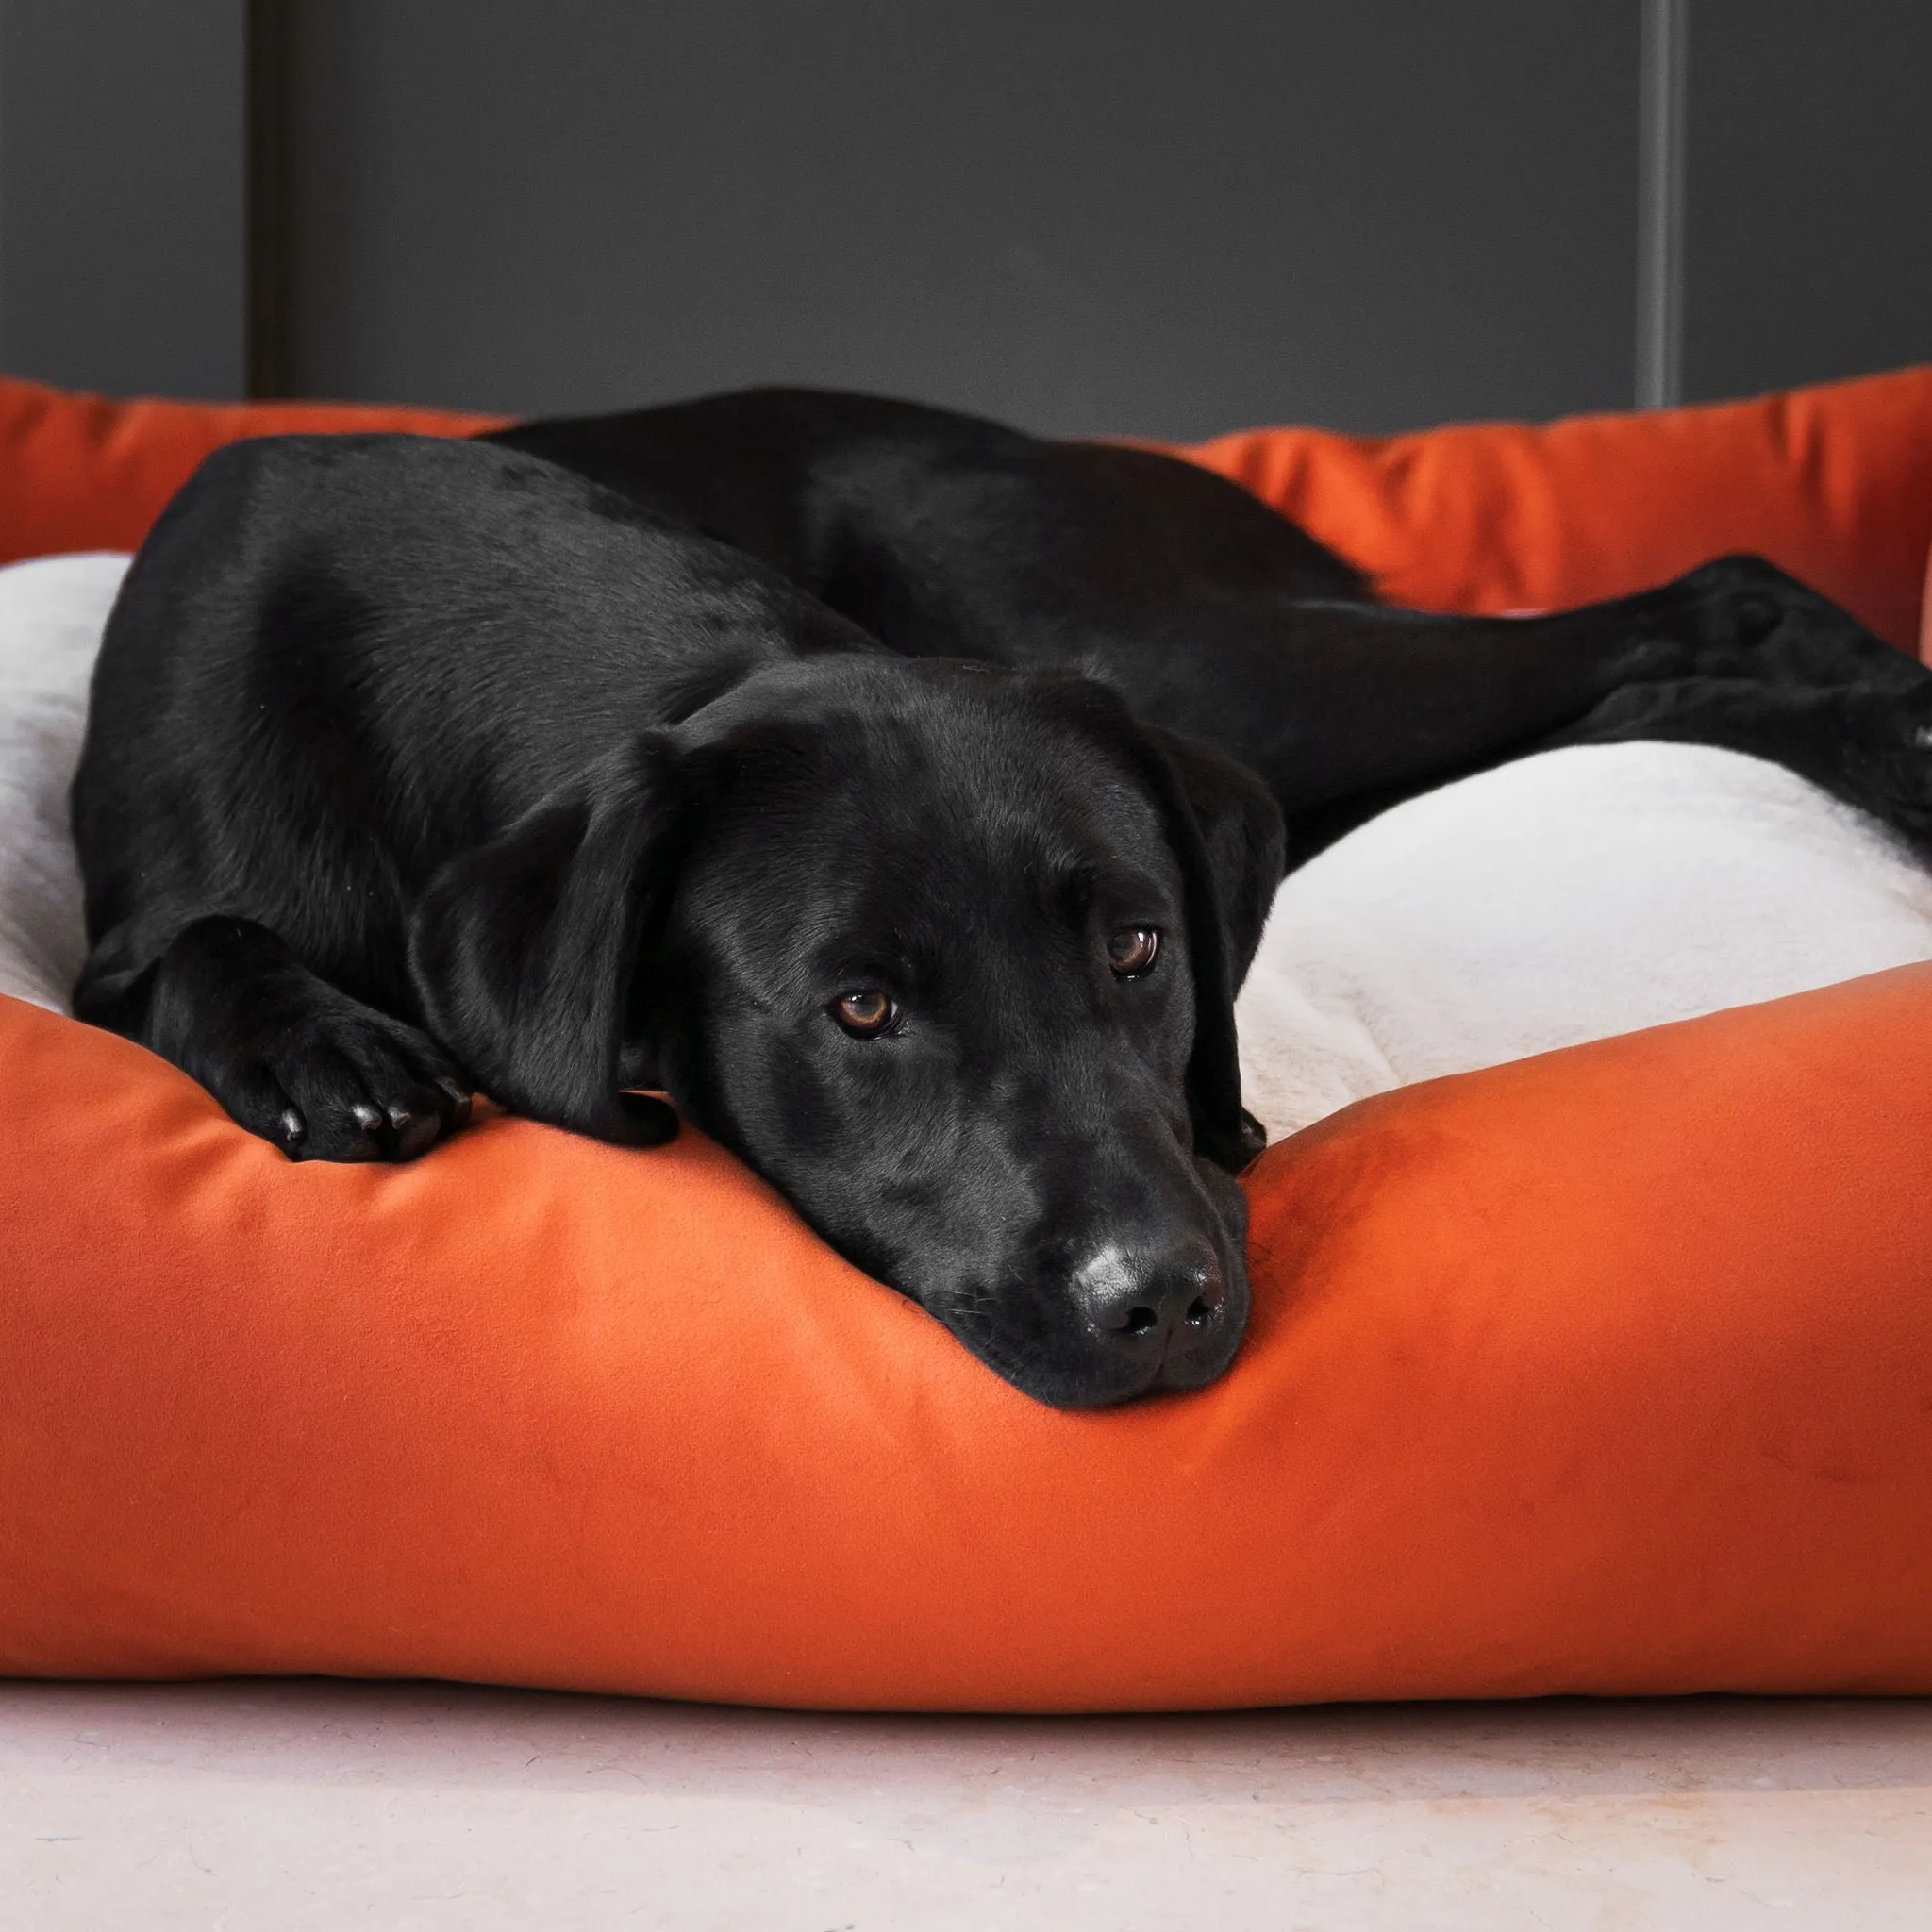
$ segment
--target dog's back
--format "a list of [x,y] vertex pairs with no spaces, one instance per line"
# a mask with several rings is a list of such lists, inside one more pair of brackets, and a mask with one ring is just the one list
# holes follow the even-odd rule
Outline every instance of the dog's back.
[[904,656],[956,656],[1016,667],[1065,664],[1090,644],[1116,653],[1135,635],[1173,641],[1213,621],[1214,600],[1371,600],[1367,580],[1348,563],[1227,479],[1168,455],[1126,444],[1041,439],[977,417],[895,399],[837,391],[767,387],[617,414],[517,424],[484,440],[544,457],[719,538],[790,577]]
[[402,436],[264,438],[217,451],[175,499],[134,563],[104,639],[73,804],[93,953],[76,998],[82,1011],[101,1011],[189,920],[216,911],[269,924],[335,983],[391,1010],[409,1010],[400,941],[408,903],[443,860],[491,837],[625,733],[675,720],[765,660],[812,649],[866,650],[870,641],[789,584],[713,541],[530,455],[476,443]]

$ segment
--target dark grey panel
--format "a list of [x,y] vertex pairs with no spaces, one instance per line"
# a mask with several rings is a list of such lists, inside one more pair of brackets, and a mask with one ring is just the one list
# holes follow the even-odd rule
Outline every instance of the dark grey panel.
[[62,384],[117,391],[232,398],[242,393],[244,305],[243,0],[5,0],[0,6],[0,363],[11,372]]
[[1924,0],[1692,0],[1690,54],[1686,380],[1691,397],[1737,395],[1932,358],[1932,8]]
[[757,381],[805,381],[912,393],[1046,428],[1193,435],[1268,418],[1308,418],[1359,429],[1627,404],[1633,378],[1637,16],[1635,5],[1551,6],[1547,0],[555,0],[541,7],[461,0],[303,0],[294,42],[295,381],[308,391],[536,411],[599,408]]

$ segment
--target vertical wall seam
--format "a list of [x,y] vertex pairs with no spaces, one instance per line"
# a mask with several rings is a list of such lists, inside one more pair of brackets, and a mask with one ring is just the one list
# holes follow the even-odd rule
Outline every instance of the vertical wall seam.
[[290,135],[291,40],[289,0],[247,0],[245,14],[245,340],[246,392],[251,400],[279,399],[292,394],[294,350]]
[[1639,0],[1640,10],[1635,402],[1638,408],[1669,408],[1682,401],[1685,317],[1685,250],[1690,0]]

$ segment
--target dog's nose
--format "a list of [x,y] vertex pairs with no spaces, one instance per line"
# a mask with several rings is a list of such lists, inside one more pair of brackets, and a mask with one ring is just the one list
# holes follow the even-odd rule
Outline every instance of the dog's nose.
[[1141,1253],[1110,1242],[1094,1252],[1073,1272],[1075,1291],[1091,1324],[1104,1338],[1151,1362],[1191,1355],[1219,1334],[1226,1291],[1217,1260],[1208,1249],[1177,1253]]

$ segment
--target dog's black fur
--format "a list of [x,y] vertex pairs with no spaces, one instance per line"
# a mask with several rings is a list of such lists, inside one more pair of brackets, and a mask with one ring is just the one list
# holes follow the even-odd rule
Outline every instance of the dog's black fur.
[[1259,1142],[1241,1108],[1231,1006],[1284,867],[1402,795],[1544,744],[1685,738],[1770,756],[1924,841],[1932,832],[1932,676],[1766,563],[1730,558],[1650,593],[1541,620],[1451,620],[1378,608],[1355,572],[1230,483],[1150,451],[1038,441],[961,416],[858,397],[766,391],[626,416],[526,425],[476,444],[384,437],[264,439],[210,457],[142,546],[107,628],[74,805],[92,944],[75,1010],[148,1044],[202,1080],[240,1122],[298,1157],[410,1158],[462,1124],[473,1084],[535,1118],[631,1145],[668,1139],[678,1108],[772,1180],[841,1253],[920,1301],[999,1372],[1043,1400],[1080,1406],[1211,1380],[1233,1356],[1247,1304],[1238,1171]]

